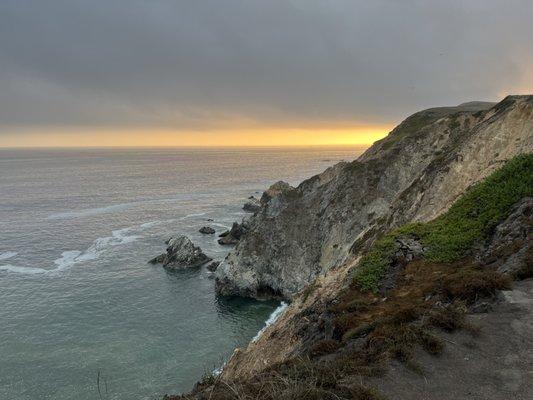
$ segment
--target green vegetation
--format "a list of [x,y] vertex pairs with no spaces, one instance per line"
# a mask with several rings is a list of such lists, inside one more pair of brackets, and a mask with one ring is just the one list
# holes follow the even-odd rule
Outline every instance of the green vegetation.
[[521,199],[528,196],[533,196],[533,153],[518,156],[507,162],[503,167],[469,190],[443,215],[427,223],[410,224],[392,231],[379,240],[367,254],[362,259],[355,277],[356,284],[363,290],[377,291],[379,283],[393,261],[396,245],[396,240],[401,237],[413,237],[419,239],[427,250],[423,256],[427,261],[436,262],[452,262],[464,257],[466,253],[475,244],[485,239],[492,231],[497,223],[508,215],[513,205]]

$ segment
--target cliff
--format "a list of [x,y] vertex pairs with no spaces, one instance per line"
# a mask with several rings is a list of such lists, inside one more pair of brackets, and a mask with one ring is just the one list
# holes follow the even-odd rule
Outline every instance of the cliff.
[[294,188],[278,183],[263,196],[261,209],[249,220],[249,230],[217,271],[217,286],[220,294],[257,297],[280,296],[292,302],[279,319],[244,349],[237,349],[219,377],[207,377],[188,395],[175,398],[198,399],[383,399],[443,399],[451,397],[483,399],[530,398],[533,392],[527,373],[533,366],[531,333],[533,315],[533,96],[509,96],[499,103],[466,103],[459,106],[425,110],[411,116],[352,163],[340,163]]
[[434,108],[416,113],[405,120],[384,139],[377,142],[356,161],[338,164],[292,188],[277,191],[277,195],[267,198],[261,210],[251,218],[249,231],[217,271],[217,286],[220,294],[256,297],[276,295],[289,299],[319,275],[356,259],[362,250],[379,234],[409,221],[426,221],[444,212],[469,186],[485,177],[514,155],[533,151],[533,96],[509,96],[498,104],[475,102],[453,107]]

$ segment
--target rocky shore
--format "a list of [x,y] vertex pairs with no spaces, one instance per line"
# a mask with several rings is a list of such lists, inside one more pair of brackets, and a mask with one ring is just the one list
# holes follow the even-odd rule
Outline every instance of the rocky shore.
[[425,110],[409,117],[355,161],[340,163],[294,187],[280,181],[270,187],[259,200],[259,207],[240,225],[236,223],[224,238],[236,248],[216,268],[216,288],[219,295],[285,299],[292,302],[279,319],[244,349],[237,349],[220,376],[207,376],[190,394],[167,399],[309,399],[430,399],[459,398],[524,399],[533,397],[533,386],[527,374],[533,367],[533,340],[529,333],[533,318],[533,96],[509,96],[499,103],[474,102]]

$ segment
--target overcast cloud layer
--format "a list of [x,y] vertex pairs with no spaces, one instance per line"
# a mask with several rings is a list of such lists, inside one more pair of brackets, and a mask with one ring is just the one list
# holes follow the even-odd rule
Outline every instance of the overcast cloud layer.
[[533,0],[400,1],[254,0],[121,0],[0,0],[0,124],[3,131],[15,126],[153,126],[189,129],[212,129],[250,122],[279,127],[392,122],[417,109],[478,99],[496,100],[503,93],[533,88]]

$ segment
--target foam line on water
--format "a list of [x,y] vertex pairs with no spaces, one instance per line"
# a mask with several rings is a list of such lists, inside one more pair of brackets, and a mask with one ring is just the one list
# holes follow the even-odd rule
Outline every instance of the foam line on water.
[[285,302],[281,302],[280,306],[279,306],[274,310],[265,323],[265,325],[256,335],[252,340],[252,342],[256,342],[270,325],[274,324],[287,308],[288,304]]
[[24,267],[7,264],[8,265],[0,265],[0,271],[4,271],[17,273],[24,274],[41,274],[50,271],[42,268]]
[[0,260],[6,260],[11,258],[17,255],[18,253],[14,251],[5,251],[0,253]]
[[201,213],[197,213],[189,214],[180,218],[179,219],[179,220],[183,220],[200,216],[203,216],[207,214],[209,212],[203,212]]
[[50,269],[18,266],[8,264],[4,265],[0,265],[0,271],[4,271],[25,274],[52,273],[66,270],[79,263],[97,259],[100,255],[111,247],[130,243],[135,241],[142,236],[128,234],[133,228],[130,227],[112,231],[111,236],[98,238],[83,252],[76,250],[64,251],[58,259],[54,260],[55,268]]
[[163,221],[155,220],[157,221],[152,221],[141,224],[140,227],[142,229],[147,229],[152,227],[155,226],[159,225],[163,223]]
[[[144,200],[145,201],[130,202],[117,204],[101,207],[92,208],[56,213],[49,215],[46,219],[50,220],[78,218],[92,216],[101,214],[118,212],[142,205],[151,204],[169,204],[181,201],[199,198],[209,197],[209,194],[195,194],[194,197],[191,195],[184,195],[177,197],[171,198]],[[198,216],[206,214],[204,213],[200,214],[191,214],[183,218],[187,218],[193,216]]]

